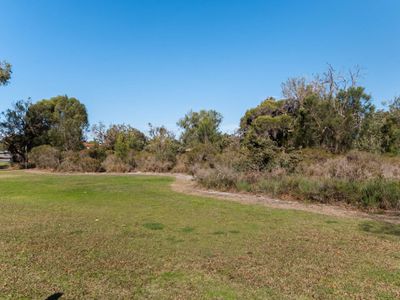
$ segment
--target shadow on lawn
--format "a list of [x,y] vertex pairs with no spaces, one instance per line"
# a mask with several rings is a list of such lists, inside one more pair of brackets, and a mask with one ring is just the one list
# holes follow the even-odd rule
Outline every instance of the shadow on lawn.
[[56,300],[60,298],[63,294],[64,293],[58,292],[56,293],[55,293],[46,298],[45,300]]
[[359,224],[360,231],[361,230],[367,232],[378,234],[383,234],[388,235],[399,236],[400,238],[400,225],[393,224],[387,223],[378,223],[366,221]]

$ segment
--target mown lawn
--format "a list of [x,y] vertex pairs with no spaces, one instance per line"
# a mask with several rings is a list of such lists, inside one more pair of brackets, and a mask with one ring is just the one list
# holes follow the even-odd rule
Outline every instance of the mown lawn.
[[173,179],[161,177],[117,176],[79,176],[39,175],[13,171],[1,171],[0,176],[0,298],[44,298],[56,292],[64,293],[63,299],[81,298],[114,299],[134,298],[169,299],[330,299],[347,298],[370,299],[394,299],[400,297],[400,226],[359,220],[342,219],[303,212],[271,209],[254,205],[247,205],[180,194],[170,191],[169,186]]

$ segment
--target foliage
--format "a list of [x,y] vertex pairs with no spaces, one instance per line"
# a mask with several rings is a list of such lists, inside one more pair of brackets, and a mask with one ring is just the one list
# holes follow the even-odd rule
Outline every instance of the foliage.
[[89,151],[83,150],[78,152],[76,151],[67,151],[62,153],[62,161],[58,169],[59,171],[66,172],[96,172],[101,171],[101,162],[95,158],[91,157]]
[[150,128],[149,133],[149,137],[148,142],[143,152],[137,157],[138,165],[139,169],[146,171],[164,172],[169,171],[175,166],[177,159],[177,155],[179,151],[180,146],[173,133],[162,126],[160,127],[155,127],[149,124]]
[[107,156],[107,157],[102,163],[101,165],[103,169],[107,172],[121,172],[123,173],[131,171],[131,167],[118,156],[113,154],[111,154]]
[[61,154],[59,150],[55,148],[48,145],[42,145],[32,149],[29,156],[30,162],[34,164],[37,168],[55,170],[60,166]]
[[107,128],[104,124],[100,123],[92,126],[92,132],[94,137],[94,141],[101,147],[105,148],[105,149],[114,151],[116,155],[123,159],[127,159],[127,158],[131,151],[142,151],[146,145],[147,141],[145,134],[129,125],[123,124],[114,124]]
[[8,85],[10,78],[11,80],[12,68],[11,64],[5,61],[0,61],[0,86],[3,85]]
[[13,161],[18,162],[26,162],[27,158],[26,156],[27,152],[31,150],[33,146],[32,140],[29,134],[27,134],[27,130],[29,126],[26,116],[28,110],[31,104],[31,101],[26,101],[20,100],[15,103],[12,108],[8,109],[2,113],[2,117],[0,123],[0,137],[4,146],[13,156]]
[[196,179],[199,183],[208,188],[227,190],[234,190],[250,192],[263,193],[277,197],[289,197],[293,199],[305,201],[311,201],[323,203],[343,203],[351,205],[358,208],[369,209],[383,209],[396,210],[400,209],[400,184],[398,180],[380,178],[378,177],[362,180],[349,180],[346,178],[328,178],[306,177],[299,174],[287,175],[277,175],[261,173],[241,173],[228,168],[222,168],[218,167],[214,169],[199,169],[196,174]]
[[64,151],[81,149],[85,131],[88,125],[88,116],[85,106],[75,98],[70,98],[66,96],[57,96],[48,100],[44,99],[34,104],[30,105],[26,117],[29,125],[27,134],[30,136],[35,145],[49,144]]
[[214,110],[200,110],[199,112],[195,112],[191,111],[185,115],[182,119],[178,121],[177,125],[183,130],[181,137],[181,141],[186,147],[190,147],[199,144],[206,144],[208,143],[213,144],[217,142],[221,138],[221,134],[219,128],[222,121],[222,115]]

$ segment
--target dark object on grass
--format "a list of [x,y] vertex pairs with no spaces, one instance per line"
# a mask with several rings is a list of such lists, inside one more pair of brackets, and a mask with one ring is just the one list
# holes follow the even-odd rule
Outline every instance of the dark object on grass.
[[64,293],[58,292],[56,293],[55,293],[46,298],[45,300],[56,300],[60,298],[63,294]]

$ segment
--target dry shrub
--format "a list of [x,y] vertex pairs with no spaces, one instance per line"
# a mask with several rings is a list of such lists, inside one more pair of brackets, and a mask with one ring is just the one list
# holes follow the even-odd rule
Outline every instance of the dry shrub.
[[236,188],[237,183],[241,181],[239,173],[230,168],[219,166],[213,169],[207,168],[208,169],[201,168],[197,169],[194,174],[197,181],[202,185],[208,188],[214,188],[222,190],[230,190]]
[[101,171],[101,161],[97,159],[90,157],[89,153],[85,150],[78,152],[68,151],[63,154],[63,158],[58,170],[62,172],[96,172]]
[[101,165],[103,169],[107,172],[111,172],[122,173],[131,171],[131,166],[125,162],[120,158],[117,156],[113,154],[109,154],[105,160]]
[[39,146],[32,149],[29,156],[30,158],[31,163],[33,163],[35,167],[43,169],[47,169],[54,170],[58,168],[60,164],[60,151],[48,145],[41,145],[43,146]]
[[136,158],[137,168],[142,171],[147,172],[167,172],[171,171],[175,164],[174,162],[157,159],[155,155],[151,153],[145,152],[143,152],[136,156]]
[[303,163],[300,172],[307,176],[316,177],[341,179],[353,181],[358,180],[363,180],[375,178],[381,178],[396,179],[400,178],[400,163],[393,159],[388,159],[380,155],[356,151],[352,151],[344,155],[338,156],[324,160],[311,162],[310,161]]
[[176,162],[174,167],[171,171],[175,173],[189,173],[189,166],[186,155],[184,154],[179,154],[181,155],[177,155]]

